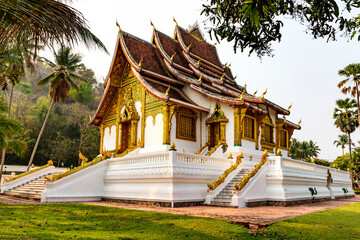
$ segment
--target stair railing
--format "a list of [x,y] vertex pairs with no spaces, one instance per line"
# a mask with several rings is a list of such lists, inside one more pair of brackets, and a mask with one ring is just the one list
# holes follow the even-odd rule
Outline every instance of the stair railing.
[[215,147],[213,148],[205,155],[210,156],[222,145],[221,141],[220,140],[217,145],[213,146]]
[[236,193],[242,190],[250,180],[252,177],[256,175],[256,174],[266,162],[267,154],[268,156],[268,152],[269,151],[265,150],[261,160],[260,163],[256,164],[255,167],[249,174],[242,178],[241,182],[237,184],[235,182],[234,185],[232,185],[236,188],[233,191],[233,193]]
[[212,183],[209,183],[207,184],[208,188],[207,192],[214,191],[219,185],[223,183],[228,175],[236,169],[237,169],[238,165],[241,164],[243,156],[243,154],[244,153],[240,152],[236,159],[236,162],[227,169],[224,172],[219,178]]
[[199,149],[197,151],[195,154],[199,154],[208,146],[208,142],[204,142],[206,143]]
[[39,171],[53,165],[53,161],[51,160],[49,160],[47,164],[37,168],[31,170],[23,173],[16,176],[14,176],[9,178],[5,178],[3,179],[7,182],[10,182],[23,177],[28,175]]

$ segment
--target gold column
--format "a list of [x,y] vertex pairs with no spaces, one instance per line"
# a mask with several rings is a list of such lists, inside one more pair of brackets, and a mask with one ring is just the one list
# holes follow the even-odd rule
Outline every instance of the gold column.
[[199,113],[200,117],[200,148],[199,149],[203,148],[202,147],[202,112]]
[[243,128],[242,123],[243,125],[243,120],[246,114],[247,108],[240,108],[239,106],[235,106],[234,109],[234,146],[241,146],[242,144],[242,134]]
[[209,146],[210,146],[211,132],[211,128],[210,124],[207,124],[208,132],[208,141],[207,141]]
[[141,147],[144,147],[145,139],[145,127],[146,125],[145,112],[146,96],[146,92],[144,88],[142,88],[142,98],[141,115]]
[[104,125],[102,124],[100,124],[100,132],[101,136],[100,143],[100,155],[103,151],[103,147],[104,135]]
[[170,114],[170,109],[167,103],[163,107],[163,140],[163,144],[166,145],[170,145],[170,122],[169,118]]
[[119,149],[119,123],[117,119],[116,124],[116,139],[115,148],[116,150]]
[[130,147],[135,147],[137,144],[137,124],[138,120],[131,120],[130,133]]
[[[122,124],[119,124],[119,136],[123,135],[122,134]],[[118,149],[122,149],[122,141],[119,141]]]
[[282,129],[283,123],[277,123],[275,126],[275,144],[276,144],[275,148],[275,152],[277,152],[277,151],[280,147],[280,130]]
[[226,122],[220,122],[220,140],[222,144],[225,144],[226,142],[226,135],[225,131],[226,129],[225,125],[226,127]]

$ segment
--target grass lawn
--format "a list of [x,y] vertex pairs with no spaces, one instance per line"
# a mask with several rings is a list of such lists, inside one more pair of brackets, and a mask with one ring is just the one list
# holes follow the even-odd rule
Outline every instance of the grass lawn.
[[231,224],[222,220],[186,216],[142,211],[113,208],[80,204],[38,204],[36,205],[0,205],[0,239],[113,239],[255,239],[257,236],[250,235],[246,229],[237,224]]
[[0,239],[328,239],[360,239],[360,203],[335,209],[277,222],[262,231],[263,235],[251,235],[248,230],[237,224],[232,224],[223,220],[141,211],[77,204],[47,204],[25,205],[8,205],[0,204]]
[[279,239],[322,239],[326,240],[331,239],[360,239],[360,203],[354,204],[334,209],[298,217],[277,222],[271,225],[262,232],[267,233],[268,237]]

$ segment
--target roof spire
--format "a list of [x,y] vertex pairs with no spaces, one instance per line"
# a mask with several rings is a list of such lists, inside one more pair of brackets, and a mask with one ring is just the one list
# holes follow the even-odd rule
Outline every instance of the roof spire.
[[143,59],[143,56],[142,56],[139,63],[138,62],[138,67],[141,67]]
[[169,95],[170,87],[170,83],[168,87],[168,88],[165,93],[165,96],[168,96]]
[[262,100],[267,92],[267,88],[264,93],[263,91],[263,95],[262,93],[261,98]]
[[116,21],[116,25],[119,29],[119,33],[122,31],[120,25],[119,26],[117,19]]
[[223,79],[225,75],[225,73],[221,76],[220,81],[223,81]]
[[213,45],[214,48],[217,44],[217,43],[216,41]]
[[301,121],[302,122],[301,118],[297,125],[300,126]]
[[176,52],[174,52],[174,54],[170,57],[170,61],[173,61],[173,59],[176,54]]
[[234,83],[237,77],[236,75],[233,80]]
[[173,17],[173,21],[175,22],[177,28],[178,24],[174,16]]
[[189,51],[192,44],[190,43],[191,44],[187,47],[187,51]]
[[197,63],[198,66],[200,66],[201,59],[199,59]]
[[203,73],[202,73],[198,80],[200,83],[202,81]]
[[225,69],[227,65],[227,63],[225,63],[223,67],[223,69]]
[[246,92],[247,84],[245,84],[243,88],[243,91]]
[[253,95],[255,98],[255,96],[257,92],[257,90],[256,90]]
[[287,111],[291,111],[290,110],[292,106],[292,103],[291,103],[287,110]]
[[150,22],[150,23],[153,28],[153,31],[157,30],[156,29],[151,19]]

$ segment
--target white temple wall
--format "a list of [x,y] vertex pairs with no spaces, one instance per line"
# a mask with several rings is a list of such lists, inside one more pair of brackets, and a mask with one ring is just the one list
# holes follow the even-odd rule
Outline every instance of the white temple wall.
[[141,152],[147,152],[163,150],[163,115],[158,113],[155,117],[155,125],[153,122],[154,117],[150,116],[146,117],[145,136],[144,149],[141,149]]
[[110,151],[115,149],[116,135],[116,127],[115,125],[111,125],[113,126],[106,127],[104,133],[103,151],[104,150]]

